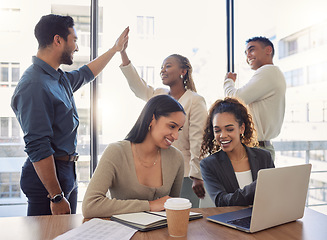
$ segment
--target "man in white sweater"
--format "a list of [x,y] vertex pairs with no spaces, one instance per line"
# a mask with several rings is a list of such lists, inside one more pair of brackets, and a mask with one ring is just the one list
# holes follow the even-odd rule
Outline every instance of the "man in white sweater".
[[266,149],[270,151],[273,159],[275,158],[275,152],[270,140],[279,135],[284,118],[285,108],[285,101],[286,83],[283,74],[279,68],[273,65],[274,47],[271,41],[264,37],[254,37],[246,41],[247,44],[245,52],[246,56],[246,61],[255,72],[254,74],[247,84],[240,88],[235,88],[236,73],[228,72],[225,77],[224,86],[225,96],[240,98],[249,108],[253,118],[258,137],[259,147]]

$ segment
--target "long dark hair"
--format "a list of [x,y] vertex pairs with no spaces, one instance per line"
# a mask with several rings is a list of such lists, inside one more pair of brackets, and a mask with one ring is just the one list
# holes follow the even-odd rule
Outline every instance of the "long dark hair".
[[234,115],[236,120],[240,127],[244,122],[245,126],[244,136],[242,137],[240,136],[242,143],[250,147],[255,146],[258,144],[253,122],[252,117],[249,113],[247,107],[238,100],[234,98],[227,97],[222,100],[218,100],[211,106],[207,120],[204,132],[203,141],[201,147],[201,157],[204,157],[209,154],[211,154],[220,149],[216,149],[213,142],[214,138],[213,126],[212,122],[215,115],[219,113],[223,113],[225,112],[230,113]]
[[153,115],[157,121],[161,116],[167,116],[171,113],[176,112],[181,112],[185,113],[184,109],[181,104],[174,99],[168,95],[159,95],[153,97],[147,102],[142,111],[135,124],[126,137],[125,140],[129,140],[133,143],[142,143],[147,135],[149,127],[153,117]]

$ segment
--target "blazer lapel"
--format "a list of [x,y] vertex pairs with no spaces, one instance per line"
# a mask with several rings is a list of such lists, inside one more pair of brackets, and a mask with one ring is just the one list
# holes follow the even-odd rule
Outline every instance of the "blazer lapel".
[[248,158],[249,162],[252,175],[253,181],[257,179],[257,173],[259,169],[258,162],[256,158],[257,158],[257,157],[254,151],[250,148],[244,145],[246,149],[248,156]]
[[227,187],[227,183],[230,187],[230,189],[225,189],[228,191],[234,191],[239,188],[238,182],[232,165],[230,160],[227,155],[224,151],[220,150],[220,157],[222,162],[221,167],[222,167],[222,171],[227,177],[225,178],[226,184]]

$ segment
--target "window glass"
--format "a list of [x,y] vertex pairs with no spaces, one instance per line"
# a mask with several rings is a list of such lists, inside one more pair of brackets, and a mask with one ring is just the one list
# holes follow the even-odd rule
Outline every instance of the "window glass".
[[[326,148],[327,144],[326,134],[327,130],[326,119],[326,106],[327,96],[324,91],[327,87],[325,70],[327,61],[322,53],[326,51],[327,45],[326,29],[327,19],[324,12],[327,6],[327,2],[317,0],[291,1],[247,0],[249,1],[235,0],[235,70],[238,74],[238,87],[243,86],[254,73],[245,62],[244,49],[246,40],[255,36],[264,36],[270,39],[275,47],[274,64],[278,66],[284,74],[287,83],[286,100],[286,111],[282,130],[278,137],[273,140],[276,152],[275,166],[280,166],[305,163],[309,162],[313,165],[307,205],[316,210],[327,214],[327,191],[326,187],[327,179]],[[258,9],[269,9],[269,11],[256,11],[250,18],[248,13],[253,12],[253,8]]]
[[13,198],[19,198],[21,193],[20,190],[19,182],[20,174],[19,172],[7,172],[5,173],[0,173],[0,199],[3,199],[8,198],[6,199]]
[[[276,0],[273,5],[270,0],[235,0],[235,70],[238,74],[238,88],[246,83],[253,73],[246,64],[244,53],[245,41],[250,37],[264,35],[272,40],[276,49],[274,63],[280,67],[287,79],[287,103],[283,128],[278,138],[274,139],[277,152],[276,157],[276,166],[309,162],[313,164],[314,172],[311,177],[311,181],[308,204],[315,209],[326,213],[326,150],[321,146],[326,146],[326,138],[327,100],[325,92],[327,82],[324,72],[326,61],[322,52],[326,52],[327,40],[327,20],[325,16],[326,2],[317,0],[293,1]],[[226,70],[226,22],[225,1],[207,0],[200,1],[192,0],[168,0],[163,4],[148,0],[135,1],[131,0],[115,2],[115,8],[122,11],[112,11],[112,2],[101,0],[99,4],[99,55],[110,48],[125,27],[130,26],[130,38],[127,52],[133,64],[144,79],[155,87],[163,87],[159,74],[162,62],[169,54],[178,53],[188,57],[193,67],[193,76],[198,93],[205,97],[208,108],[216,99],[224,97],[222,85]],[[8,177],[0,177],[1,194],[0,203],[0,215],[26,215],[26,200],[24,195],[19,189],[19,182],[6,173],[18,175],[25,159],[23,135],[10,107],[10,99],[16,83],[31,62],[31,56],[35,55],[38,47],[33,33],[35,25],[43,14],[53,13],[74,16],[78,37],[79,51],[74,58],[74,66],[62,66],[64,70],[76,69],[90,60],[90,0],[68,1],[57,0],[45,1],[37,0],[37,8],[28,0],[11,0],[0,5],[0,20],[11,24],[0,24],[0,32],[2,37],[0,47],[0,79],[1,117],[8,118],[4,132],[10,139],[0,143],[0,173]],[[130,89],[119,67],[121,63],[119,52],[111,61],[97,80],[99,85],[97,122],[99,138],[98,151],[100,155],[109,143],[123,139],[134,124],[145,102],[137,98]],[[77,165],[77,177],[79,181],[79,202],[81,202],[89,179],[90,141],[90,88],[88,84],[74,94],[80,119],[77,151],[82,155]],[[253,7],[260,10],[253,17],[249,17],[249,12],[253,11]],[[15,199],[8,202],[8,197]],[[270,11],[264,11],[268,6]],[[25,44],[20,44],[23,38]]]
[[20,64],[16,62],[1,62],[0,65],[0,79],[1,87],[7,87],[11,86],[12,87],[16,86],[17,83],[19,79],[19,71]]
[[[78,190],[78,202],[77,213],[81,213],[81,203],[83,199],[86,188],[90,178],[90,84],[87,84],[74,93],[74,97],[79,117],[79,121],[77,145],[77,151],[80,155],[79,159],[76,163],[77,168]],[[53,0],[51,7],[51,12],[55,14],[66,15],[73,17],[78,38],[77,44],[80,50],[74,54],[74,62],[71,66],[65,65],[61,65],[61,69],[68,71],[74,70],[79,68],[90,61],[90,12],[89,1],[83,0],[75,4],[67,4],[57,0]]]
[[149,80],[149,84],[153,85],[157,85],[156,84],[154,80],[155,78],[155,74],[154,70],[155,70],[153,66],[147,66],[146,71],[146,80],[147,78]]
[[3,137],[9,137],[9,118],[7,117],[1,117],[0,120],[0,128],[1,132],[0,136]]
[[[4,3],[2,0],[0,7],[0,20],[3,24],[0,25],[0,32],[13,33],[17,32],[16,33],[20,31],[20,16],[21,18],[20,0],[13,0],[9,3]],[[8,19],[11,19],[10,24],[6,24],[8,23]]]
[[9,63],[6,63],[2,62],[1,65],[1,74],[0,81],[4,83],[8,82],[9,77],[8,75]]
[[137,16],[137,33],[140,38],[144,35],[144,17],[142,16]]
[[[9,22],[11,24],[1,24],[0,29],[1,36],[0,53],[0,98],[2,103],[0,106],[1,117],[0,136],[0,177],[0,216],[19,216],[26,215],[26,199],[19,186],[20,172],[27,155],[24,151],[23,133],[10,106],[11,97],[15,87],[22,74],[31,64],[32,56],[36,55],[38,45],[34,35],[34,28],[36,24],[42,16],[50,13],[73,16],[78,37],[79,52],[75,53],[74,58],[74,64],[71,66],[61,66],[62,69],[68,71],[82,66],[90,60],[90,1],[86,0],[76,1],[71,1],[53,0],[47,1],[14,0],[4,2],[0,4],[0,19],[2,23]],[[78,136],[78,146],[77,150],[81,156],[77,164],[77,178],[79,182],[78,208],[77,212],[81,213],[81,202],[83,198],[86,186],[89,180],[90,170],[90,123],[89,119],[90,93],[90,86],[86,85],[74,94],[77,110],[80,117],[80,122]]]
[[[160,75],[161,65],[166,57],[175,53],[186,56],[190,61],[193,67],[193,77],[198,93],[206,98],[208,108],[216,99],[223,97],[222,86],[226,63],[226,38],[226,26],[225,1],[203,0],[205,1],[185,0],[178,1],[168,0],[163,4],[159,4],[155,1],[147,0],[136,1],[130,0],[115,2],[115,9],[125,9],[121,11],[112,11],[112,3],[103,0],[98,3],[103,10],[103,48],[99,49],[99,55],[112,46],[122,31],[129,25],[130,31],[127,53],[138,74],[150,85],[156,88],[163,87]],[[119,67],[122,61],[118,52],[104,71],[102,76],[103,82],[100,91],[99,108],[102,115],[100,119],[103,132],[100,145],[102,149],[112,142],[124,139],[134,124],[145,102],[134,95]]]
[[20,73],[19,63],[13,63],[11,64],[12,68],[12,82],[17,83],[19,81]]
[[308,66],[308,83],[316,83],[323,82],[323,81],[327,82],[327,76],[325,72],[325,70],[327,66],[327,62],[326,61],[311,65]]
[[17,139],[19,142],[20,134],[20,126],[16,118],[15,117],[11,117],[11,118],[12,134],[12,136],[11,134],[12,140],[13,142],[17,142]]

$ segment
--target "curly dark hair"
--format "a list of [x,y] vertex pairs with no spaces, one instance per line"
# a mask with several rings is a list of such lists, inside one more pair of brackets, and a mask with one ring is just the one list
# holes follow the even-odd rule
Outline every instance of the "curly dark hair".
[[234,115],[236,120],[240,127],[244,122],[245,126],[244,136],[240,136],[242,143],[250,147],[257,146],[258,144],[256,133],[253,122],[252,117],[249,113],[247,107],[239,100],[235,98],[226,97],[226,98],[222,100],[218,100],[210,107],[209,114],[207,118],[206,125],[204,131],[203,141],[201,145],[201,153],[200,157],[202,158],[219,150],[213,143],[214,137],[213,127],[212,123],[213,119],[216,114],[225,112],[230,113]]

